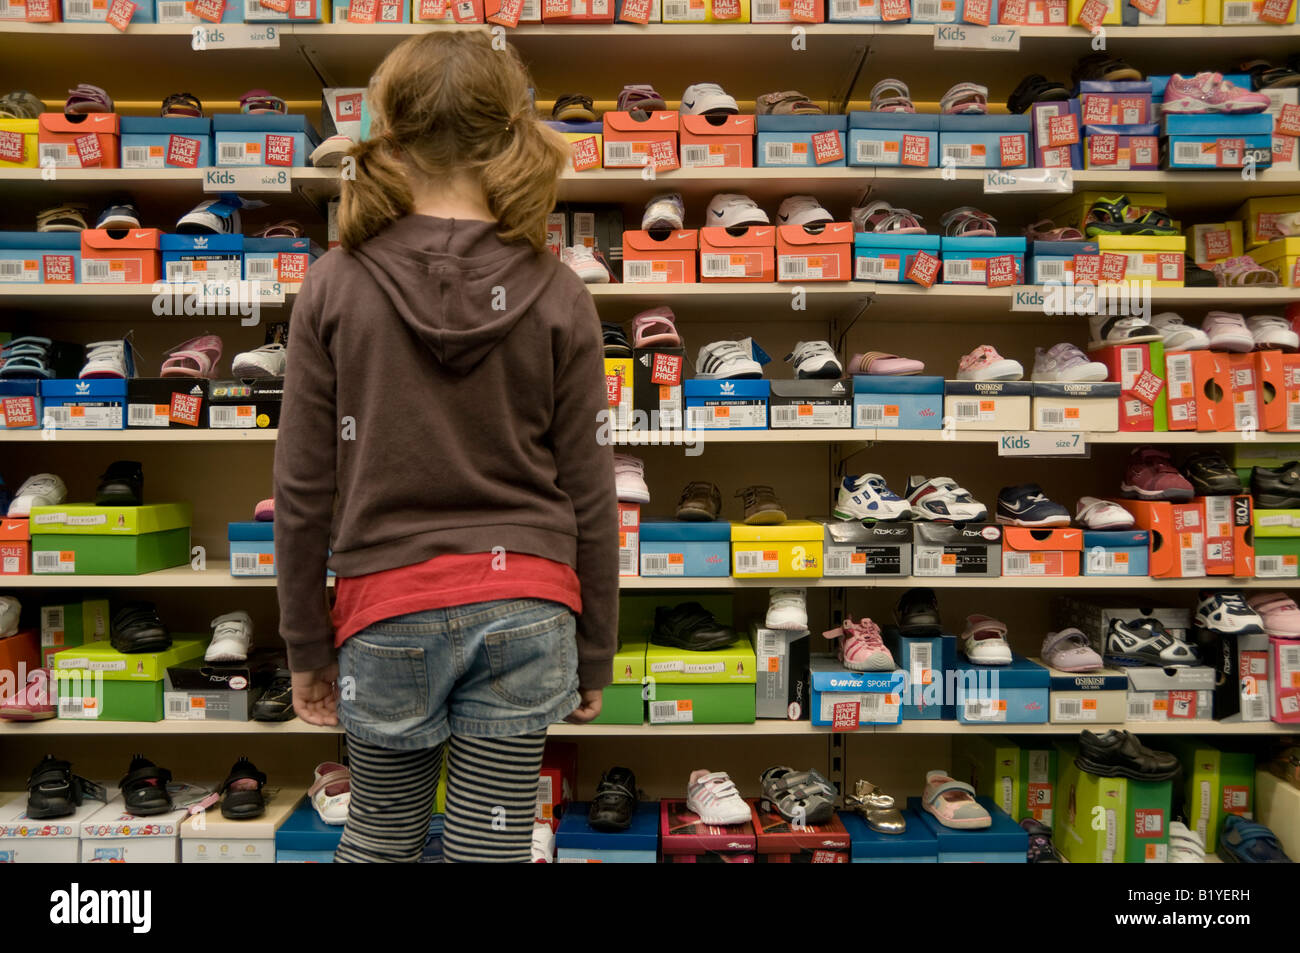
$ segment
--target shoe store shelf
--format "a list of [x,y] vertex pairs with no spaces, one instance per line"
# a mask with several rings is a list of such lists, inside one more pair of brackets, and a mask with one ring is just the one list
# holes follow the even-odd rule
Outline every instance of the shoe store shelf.
[[30,430],[0,431],[0,443],[127,443],[225,444],[232,443],[274,443],[277,431],[273,429],[219,429],[172,430],[168,429],[148,430],[143,429],[114,431]]
[[[47,178],[47,170],[31,168],[0,168],[0,193],[25,195],[38,188],[43,196],[76,198],[105,197],[121,191],[134,189],[147,190],[148,198],[154,202],[200,195],[206,169],[57,169]],[[338,169],[324,168],[293,168],[288,170],[292,186],[302,189],[313,188],[313,195],[338,193]]]

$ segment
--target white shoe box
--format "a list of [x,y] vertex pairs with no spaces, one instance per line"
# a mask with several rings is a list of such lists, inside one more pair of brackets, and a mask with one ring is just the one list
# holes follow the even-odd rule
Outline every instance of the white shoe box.
[[945,429],[950,426],[959,431],[1028,431],[1031,426],[1031,397],[1034,385],[1026,381],[950,381],[945,381],[944,416]]
[[1127,721],[1132,722],[1212,721],[1212,699],[1216,678],[1214,669],[1202,665],[1171,668],[1144,666],[1128,668],[1129,688],[1127,699]]
[[[0,794],[0,852],[0,863],[75,863],[79,861],[81,823],[104,808],[104,802],[87,800],[70,816],[54,819],[29,819],[26,814],[28,793]],[[116,788],[108,788],[107,793],[110,799],[116,796]]]
[[179,863],[179,829],[188,815],[186,809],[178,809],[164,814],[140,817],[127,813],[122,797],[117,797],[80,823],[81,863]]
[[1121,386],[1119,382],[1045,382],[1033,384],[1033,429],[1040,431],[1058,431],[1119,432],[1119,402]]
[[263,787],[266,810],[261,817],[245,820],[231,820],[222,816],[219,804],[184,821],[180,829],[181,863],[274,863],[276,858],[275,833],[306,795],[305,789]]

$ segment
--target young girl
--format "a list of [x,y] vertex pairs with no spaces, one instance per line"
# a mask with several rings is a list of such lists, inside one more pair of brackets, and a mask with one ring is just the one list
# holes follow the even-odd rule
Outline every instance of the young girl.
[[[275,469],[276,539],[281,633],[288,646],[295,710],[309,724],[344,725],[352,774],[350,810],[336,862],[418,861],[446,750],[448,781],[444,848],[447,861],[529,861],[536,788],[547,724],[563,718],[585,723],[598,715],[616,644],[618,564],[612,449],[597,444],[598,416],[606,409],[600,324],[588,291],[572,271],[544,249],[545,218],[554,206],[566,145],[538,121],[529,100],[529,80],[514,50],[494,51],[486,34],[429,32],[402,42],[381,64],[370,84],[371,138],[353,147],[356,180],[343,180],[339,222],[341,245],[313,266],[294,307]],[[338,574],[332,617],[326,601],[326,565]]]

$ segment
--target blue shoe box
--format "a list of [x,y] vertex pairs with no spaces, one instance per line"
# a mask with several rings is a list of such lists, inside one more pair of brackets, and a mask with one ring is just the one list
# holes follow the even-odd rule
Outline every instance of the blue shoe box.
[[939,122],[940,165],[949,158],[958,168],[1017,168],[1028,167],[1032,156],[1030,139],[1031,129],[1030,117],[1026,115],[940,115]]
[[[107,2],[97,5],[88,0],[62,0],[62,21],[69,23],[106,23],[108,11],[112,3]],[[137,3],[137,8],[131,19],[130,24],[151,23],[155,22],[154,5],[147,0]]]
[[830,726],[834,724],[836,706],[842,704],[858,704],[858,725],[879,724],[898,724],[901,720],[900,692],[904,681],[904,674],[901,670],[872,672],[854,672],[844,669],[833,655],[812,655],[809,662],[810,720],[813,726]]
[[274,546],[274,521],[269,521],[229,522],[228,531],[231,575],[235,577],[274,577],[276,573]]
[[885,834],[872,830],[864,818],[852,811],[839,811],[841,822],[850,835],[851,863],[938,863],[938,841],[928,826],[921,821],[915,811],[904,808],[900,810],[907,828],[901,834]]
[[648,517],[640,522],[640,576],[648,577],[727,577],[730,573],[730,524],[726,522],[691,522]]
[[907,273],[918,254],[923,251],[935,258],[940,258],[941,237],[937,235],[860,232],[854,234],[854,279],[890,283],[916,283],[907,277]]
[[942,430],[944,395],[944,379],[936,376],[891,376],[854,374],[854,427],[918,430]]
[[304,798],[302,802],[275,832],[276,863],[331,863],[343,833],[344,825],[328,825],[323,822],[308,799]]
[[309,266],[326,252],[308,238],[247,238],[243,239],[243,275],[246,280],[276,283],[299,283],[304,280]]
[[[1255,168],[1266,168],[1272,164],[1272,116],[1267,113],[1241,115],[1215,114],[1183,115],[1179,114],[1163,115],[1161,124],[1165,165],[1167,169],[1198,168],[1240,168],[1246,156],[1254,157]],[[1240,140],[1246,150],[1241,156],[1231,156],[1223,153],[1224,143]]]
[[0,283],[47,284],[80,283],[81,237],[80,232],[0,232]]
[[[160,24],[187,24],[191,25],[208,24],[209,21],[202,19],[186,8],[186,0],[153,0],[153,6],[156,22]],[[242,0],[226,0],[220,23],[243,23],[244,7]],[[142,5],[150,2],[150,0],[143,0]]]
[[43,419],[39,380],[0,379],[0,429],[41,429]]
[[826,21],[833,23],[861,23],[865,22],[878,23],[883,22],[881,0],[826,0]]
[[941,256],[943,264],[942,283],[987,285],[987,260],[1010,254],[1015,262],[1016,279],[1014,285],[1023,283],[1026,239],[1022,237],[946,237],[941,238]]
[[939,160],[939,116],[934,114],[917,114],[896,112],[852,111],[848,115],[849,145],[846,158],[849,166],[893,166],[936,167]]
[[[757,136],[756,145],[756,166],[761,167],[843,167],[847,165],[847,115],[758,115],[756,119]],[[815,162],[812,134],[832,130],[837,132],[846,158],[820,164]]]
[[1014,652],[1010,665],[975,665],[965,660],[956,670],[956,712],[958,721],[964,724],[1046,724],[1049,719],[1049,694],[1050,674],[1046,668]]
[[767,426],[770,386],[768,380],[710,380],[688,379],[683,382],[683,393],[687,418],[687,429],[724,430],[766,430]]
[[975,799],[987,809],[992,819],[991,827],[969,830],[950,829],[922,807],[921,798],[908,797],[907,808],[937,840],[938,863],[1027,863],[1028,835],[1010,816],[999,808],[990,797],[980,796]]
[[123,379],[42,380],[40,384],[44,424],[52,429],[77,430],[125,430],[127,381]]
[[1083,576],[1149,576],[1149,530],[1085,530],[1083,536],[1084,549],[1081,562],[1081,571]]
[[902,720],[956,720],[956,708],[953,697],[945,697],[949,690],[950,676],[957,670],[957,638],[947,633],[932,635],[904,635],[898,627],[891,625],[884,628],[882,635],[898,666],[907,674],[902,707]]
[[201,168],[212,166],[212,120],[208,118],[184,117],[150,117],[122,116],[120,123],[120,167],[124,169]]
[[581,802],[567,804],[556,832],[556,862],[656,863],[659,843],[660,804],[656,801],[643,801],[638,804],[628,830],[616,832],[597,831],[589,825],[587,819],[589,804]]
[[[308,167],[310,154],[321,140],[305,115],[257,114],[218,114],[212,118],[216,166],[221,167],[262,166]],[[269,156],[267,142],[269,136],[288,137],[292,140],[292,157],[281,153]]]
[[1028,245],[1026,278],[1030,284],[1073,283],[1074,259],[1076,255],[1099,255],[1099,244],[1094,241],[1063,241],[1059,242],[1035,241]]
[[240,280],[243,276],[243,258],[244,238],[243,234],[223,235],[202,235],[163,233],[160,242],[164,280],[168,282],[228,282]]

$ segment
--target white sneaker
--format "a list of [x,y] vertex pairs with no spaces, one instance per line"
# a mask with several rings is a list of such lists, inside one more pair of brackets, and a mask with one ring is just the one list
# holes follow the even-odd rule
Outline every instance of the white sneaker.
[[725,92],[720,85],[712,83],[701,83],[689,86],[682,95],[680,112],[684,115],[735,114],[739,112],[738,104],[734,98]]
[[200,234],[227,235],[242,234],[241,216],[237,207],[221,199],[207,199],[179,219],[176,228],[176,233],[187,234]]
[[680,193],[665,193],[648,200],[644,211],[641,226],[642,230],[661,229],[679,230],[683,228],[684,216],[684,203]]
[[1099,382],[1107,380],[1109,373],[1107,366],[1100,362],[1090,361],[1081,349],[1071,343],[1060,343],[1046,350],[1037,347],[1032,378],[1033,381],[1050,382]]
[[232,361],[232,372],[236,377],[254,379],[284,377],[287,360],[287,352],[285,346],[279,343],[271,343],[259,347],[251,351],[237,354]]
[[798,631],[806,631],[808,627],[806,603],[806,588],[778,588],[770,590],[768,607],[765,619],[765,627],[771,629]]
[[1168,827],[1168,863],[1189,863],[1204,864],[1206,855],[1205,847],[1200,834],[1179,821],[1171,821]]
[[706,225],[727,228],[770,224],[769,216],[757,204],[753,199],[743,194],[729,193],[719,193],[710,200],[706,214]]
[[960,359],[957,380],[972,381],[1020,381],[1023,377],[1023,367],[1018,361],[1004,358],[991,345],[981,345]]
[[1203,321],[1202,328],[1208,336],[1209,344],[1213,349],[1239,353],[1249,352],[1255,348],[1255,340],[1242,315],[1217,310],[1209,312]]
[[752,356],[752,349],[744,347],[738,341],[718,341],[702,346],[696,364],[696,378],[708,380],[735,379],[756,379],[762,377],[762,367]]
[[1135,343],[1162,340],[1162,333],[1140,316],[1122,316],[1090,315],[1089,320],[1091,339],[1088,347],[1094,348],[1110,344]]
[[560,260],[569,267],[587,284],[600,284],[609,283],[610,277],[608,270],[595,256],[591,249],[584,245],[564,247],[561,251]]
[[535,821],[531,844],[531,863],[553,863],[555,851],[555,834],[550,824],[544,821]]
[[794,364],[797,379],[839,379],[843,377],[843,366],[828,342],[822,341],[798,342],[790,354],[786,356],[785,361]]
[[1125,509],[1116,503],[1085,495],[1077,501],[1075,522],[1086,528],[1096,530],[1119,530],[1133,528],[1135,518]]
[[896,495],[886,484],[882,476],[874,473],[868,473],[858,476],[846,476],[839,485],[837,502],[832,512],[836,518],[846,520],[878,520],[889,521],[909,518],[911,514],[911,504]]
[[1247,319],[1247,325],[1251,333],[1256,349],[1277,349],[1294,351],[1300,348],[1300,337],[1284,317],[1272,315],[1255,315]]
[[206,662],[238,662],[247,660],[252,634],[252,623],[250,615],[246,611],[239,610],[216,617],[211,623],[213,634],[204,657]]
[[134,364],[132,350],[127,340],[118,340],[95,342],[86,345],[87,359],[79,375],[81,379],[95,378],[110,379],[130,379],[134,377]]
[[1164,312],[1153,316],[1151,323],[1161,334],[1163,345],[1166,351],[1183,351],[1207,349],[1209,345],[1209,338],[1201,329],[1185,324],[1181,315],[1173,312]]
[[[10,596],[0,596],[0,639],[17,634],[21,610],[21,604],[17,598]],[[806,629],[806,617],[804,627]]]
[[697,814],[704,823],[711,825],[739,825],[751,820],[752,814],[748,803],[741,798],[733,782],[725,772],[710,772],[704,769],[691,772],[687,795],[687,808]]
[[649,490],[644,478],[644,462],[638,458],[623,454],[614,454],[615,468],[616,494],[620,502],[648,504],[650,500]]
[[42,473],[30,477],[22,484],[10,503],[7,515],[14,518],[29,517],[32,506],[47,506],[56,505],[65,501],[67,497],[66,485],[56,474]]
[[950,477],[942,476],[929,479],[921,475],[914,475],[909,477],[904,493],[915,518],[925,520],[960,522],[987,520],[987,507],[974,499],[968,491],[961,487]]
[[780,225],[808,225],[833,222],[834,218],[819,202],[816,198],[810,195],[794,195],[784,199],[779,208],[777,218]]

